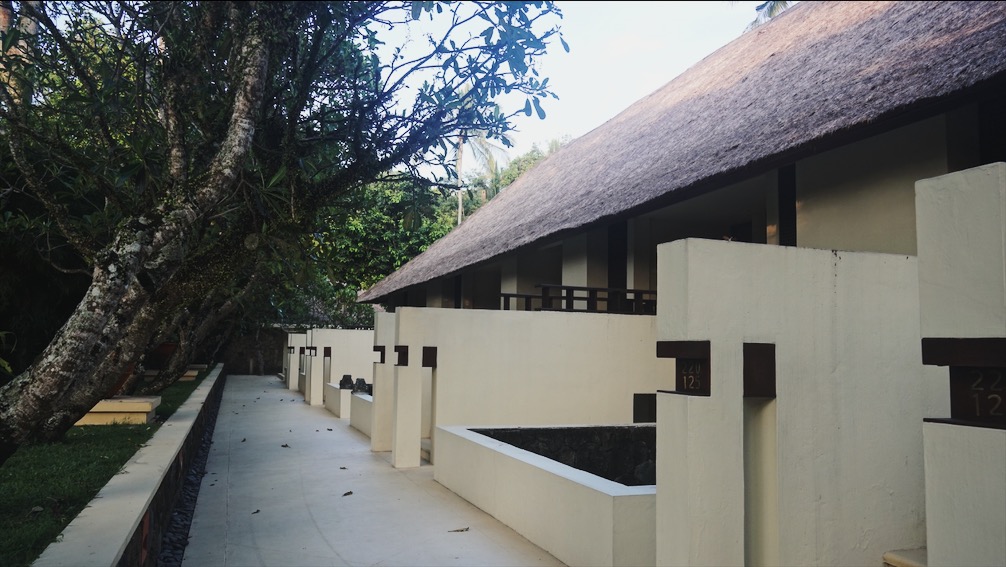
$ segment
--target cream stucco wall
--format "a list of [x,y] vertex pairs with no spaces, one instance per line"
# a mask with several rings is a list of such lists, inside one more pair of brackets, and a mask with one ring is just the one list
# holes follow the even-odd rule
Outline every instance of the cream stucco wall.
[[947,173],[946,142],[946,118],[941,115],[801,160],[796,164],[797,186],[797,245],[801,247],[916,254],[916,226],[914,212],[914,187],[917,180]]
[[996,163],[956,173],[918,181],[916,187],[922,336],[927,337],[972,338],[1006,337],[1006,163]]
[[306,343],[308,348],[305,354],[301,376],[298,383],[298,389],[304,396],[306,402],[311,405],[322,405],[322,376],[324,369],[320,350],[312,355],[311,347],[314,341],[313,337],[314,329],[309,329],[306,333]]
[[392,450],[392,414],[394,403],[394,366],[396,359],[395,350],[395,313],[376,313],[375,318],[374,347],[383,347],[385,352],[385,363],[373,362],[373,389],[370,426],[371,450],[379,452]]
[[501,521],[566,564],[578,566],[614,566],[639,567],[654,564],[654,544],[655,486],[629,487],[567,466],[552,460],[472,432],[461,426],[438,427],[438,460],[434,473],[435,480]]
[[351,404],[352,390],[340,388],[338,383],[324,383],[323,389],[324,406],[336,417],[347,419],[351,419]]
[[393,370],[392,387],[394,399],[391,439],[392,463],[396,468],[407,468],[421,466],[421,451],[423,400],[422,394],[424,381],[431,371],[416,364],[411,365],[396,365]]
[[371,430],[373,423],[373,399],[371,395],[360,393],[355,393],[351,395],[350,406],[350,426],[356,429],[368,437],[371,437]]
[[[920,181],[916,184],[921,324],[921,335],[927,338],[968,338],[991,339],[1006,337],[1006,163],[997,163]],[[928,566],[955,566],[1006,565],[1006,430],[983,427],[956,422],[952,423],[924,423]],[[971,392],[1001,400],[1006,394],[1006,386],[994,382]],[[950,414],[944,409],[930,417],[945,418]]]
[[435,371],[436,410],[435,425],[496,424],[550,425],[557,424],[607,424],[632,422],[633,395],[673,386],[673,361],[655,357],[655,318],[643,316],[551,312],[527,312],[401,308],[396,312],[397,344],[410,347],[409,366],[420,366],[422,347],[438,347],[438,365]]
[[289,356],[289,360],[287,365],[288,371],[285,377],[287,388],[291,390],[298,390],[299,378],[301,374],[300,361],[301,363],[300,348],[306,346],[307,335],[304,333],[288,333],[288,346],[294,346],[294,352]]
[[[392,402],[390,450],[394,467],[420,466],[420,440],[432,430],[431,460],[435,460],[437,426],[477,423],[539,425],[631,423],[634,393],[652,393],[670,383],[674,361],[655,358],[654,317],[577,313],[399,308],[394,317],[396,347],[408,347],[408,365],[397,365],[385,370]],[[422,368],[423,347],[437,348],[437,368]],[[382,334],[381,326],[389,320],[378,321],[378,336]],[[375,417],[378,393],[375,388]]]
[[942,423],[924,423],[928,565],[934,567],[981,567],[1006,564],[1006,430],[965,426]]
[[[332,329],[311,329],[309,333],[309,345],[317,348],[316,356],[311,359],[311,372],[305,394],[306,400],[312,405],[324,405],[324,384],[329,383],[338,384],[344,374],[350,374],[355,382],[356,378],[362,378],[368,383],[372,383],[373,371],[373,364],[376,359],[376,354],[373,350],[374,338],[374,330]],[[328,361],[324,356],[325,348],[330,348],[331,357]]]
[[[776,557],[782,565],[878,565],[883,552],[925,545],[925,514],[921,422],[927,400],[942,395],[946,387],[945,372],[920,365],[917,260],[911,256],[842,252],[694,239],[661,245],[658,250],[659,278],[658,339],[711,341],[711,397],[658,394],[657,563],[661,565],[740,565]],[[745,342],[775,344],[777,393],[773,407],[746,408],[743,393],[743,346]],[[759,534],[778,548],[745,549],[745,534]],[[774,431],[764,431],[774,421]]]

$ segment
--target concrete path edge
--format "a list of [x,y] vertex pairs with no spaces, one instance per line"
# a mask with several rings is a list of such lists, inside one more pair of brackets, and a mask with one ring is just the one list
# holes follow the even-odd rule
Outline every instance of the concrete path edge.
[[191,454],[198,449],[206,414],[205,409],[218,406],[226,376],[222,378],[223,364],[218,364],[170,418],[156,431],[154,435],[102,489],[85,509],[66,527],[57,541],[48,546],[34,563],[32,567],[108,567],[126,564],[145,564],[156,559],[158,547],[175,499],[185,478]]

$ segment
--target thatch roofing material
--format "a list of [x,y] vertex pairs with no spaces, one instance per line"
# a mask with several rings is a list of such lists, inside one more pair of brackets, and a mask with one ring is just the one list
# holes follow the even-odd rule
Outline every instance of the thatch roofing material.
[[360,296],[362,301],[378,301],[397,291],[450,274],[526,246],[659,202],[673,192],[681,193],[730,174],[755,173],[810,154],[879,122],[940,102],[990,80],[1006,78],[1006,2],[805,2],[717,51],[675,79],[537,165],[444,238]]

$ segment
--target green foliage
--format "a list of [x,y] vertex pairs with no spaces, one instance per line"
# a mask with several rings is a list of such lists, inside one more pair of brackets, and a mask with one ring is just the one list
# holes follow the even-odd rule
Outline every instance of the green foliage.
[[[355,291],[380,279],[449,229],[437,215],[439,202],[412,189],[360,190],[394,169],[420,178],[434,166],[450,171],[449,153],[457,132],[481,132],[506,144],[511,119],[524,109],[503,110],[497,103],[505,93],[521,93],[541,116],[543,101],[555,97],[534,63],[560,31],[551,23],[562,14],[551,2],[461,3],[279,2],[258,3],[180,2],[48,2],[35,12],[27,2],[13,2],[16,13],[37,19],[39,32],[27,38],[12,28],[1,40],[10,46],[26,41],[23,54],[0,50],[0,257],[0,319],[20,338],[15,370],[23,369],[46,345],[82,295],[91,271],[111,261],[107,253],[116,240],[190,210],[196,219],[179,238],[179,252],[147,258],[135,279],[166,307],[158,320],[171,321],[181,312],[199,313],[239,296],[240,312],[220,325],[246,325],[334,316],[348,326],[364,325],[373,313],[355,303]],[[268,69],[250,151],[224,191],[213,186],[215,161],[226,146],[249,38],[260,30],[268,48]],[[189,279],[211,263],[227,265],[194,285],[179,286],[177,273]],[[418,41],[385,46],[389,30],[416,29]]]
[[305,261],[293,277],[278,276],[273,279],[274,285],[262,289],[260,293],[253,295],[240,315],[241,321],[239,332],[248,333],[265,325],[277,324],[289,328],[329,327],[334,328],[374,328],[373,306],[357,303],[357,289],[342,282],[331,280],[323,265]]
[[464,198],[465,215],[470,214],[494,197],[541,161],[568,143],[568,139],[564,140],[555,140],[550,143],[547,151],[543,151],[535,144],[532,149],[512,160],[502,169],[490,171],[469,180],[467,193]]
[[366,289],[427,248],[433,242],[448,233],[453,224],[450,213],[445,214],[442,204],[445,197],[440,191],[428,185],[408,180],[393,180],[389,178],[367,186],[338,205],[320,211],[322,229],[313,235],[312,256],[320,263],[326,266],[333,278],[357,289]]
[[[0,321],[7,331],[0,333],[0,361],[6,360],[11,367],[5,369],[4,364],[0,362],[0,384],[6,371],[13,374],[23,371],[47,344],[81,299],[89,281],[85,274],[62,272],[53,267],[53,263],[62,263],[65,259],[65,247],[49,251],[43,237],[20,229],[7,228],[14,222],[5,224],[0,218]],[[44,258],[43,253],[49,254],[50,259]]]
[[755,8],[756,14],[756,18],[748,26],[747,31],[752,30],[762,25],[797,3],[796,1],[780,0],[769,0],[760,4]]

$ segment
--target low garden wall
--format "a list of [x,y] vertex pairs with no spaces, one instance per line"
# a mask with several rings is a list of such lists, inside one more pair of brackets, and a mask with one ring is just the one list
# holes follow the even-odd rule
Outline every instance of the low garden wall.
[[372,430],[373,399],[372,395],[360,393],[355,393],[351,395],[350,406],[350,425],[370,438]]
[[168,526],[189,467],[202,444],[203,436],[218,410],[226,376],[221,376],[223,365],[218,364],[191,395],[124,467],[122,472],[111,479],[88,506],[67,526],[59,540],[49,546],[34,563],[32,567],[67,566],[156,566],[163,534]]
[[559,462],[563,464],[627,486],[643,486],[656,484],[656,426],[644,425],[557,427],[531,427],[476,429],[472,431]]
[[656,486],[625,486],[480,434],[461,426],[442,426],[437,429],[437,461],[434,472],[435,480],[510,527],[566,564],[582,566],[634,566],[655,564]]

